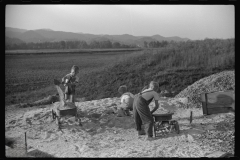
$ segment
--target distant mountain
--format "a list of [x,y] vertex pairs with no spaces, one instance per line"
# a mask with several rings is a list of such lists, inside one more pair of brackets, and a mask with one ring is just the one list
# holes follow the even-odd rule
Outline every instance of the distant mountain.
[[9,27],[5,27],[5,31],[11,31],[21,33],[28,31],[29,30],[16,28]]
[[125,44],[129,44],[127,45],[131,44],[135,44],[134,41],[142,37],[137,36],[133,36],[128,34],[125,34],[121,35],[105,35],[103,36],[111,40],[112,41],[121,42],[119,43]]
[[158,35],[153,35],[152,38],[157,40],[158,41],[169,41],[169,39],[165,37]]
[[5,36],[9,37],[10,38],[16,38],[21,34],[27,31],[28,30],[14,28],[8,27],[6,27],[5,30]]
[[[78,40],[82,40],[87,42],[88,43],[94,40],[97,41],[106,41],[108,40],[112,42],[119,42],[123,44],[131,44],[143,46],[145,40],[146,42],[155,41],[172,41],[170,40],[177,41],[186,41],[191,39],[176,37],[164,37],[159,35],[147,36],[135,36],[127,34],[119,35],[98,35],[82,33],[77,33],[60,31],[56,31],[49,29],[45,29],[29,30],[14,28],[9,27],[5,27],[5,31],[6,35],[5,36],[9,38],[14,38],[28,43],[31,42],[37,43],[35,42],[43,42],[50,41],[48,42],[57,41],[63,41]],[[9,42],[12,39],[8,39]],[[17,40],[13,40],[14,42]]]
[[103,36],[100,36],[98,37],[93,38],[89,41],[101,41],[99,42],[104,41],[110,41],[112,40]]
[[39,29],[42,30],[53,31],[52,29],[44,28],[43,29]]
[[175,41],[187,41],[191,39],[186,38],[182,38],[175,36],[173,37],[168,37],[168,40],[172,41],[170,40]]
[[13,38],[5,37],[5,40],[6,44],[12,44],[10,45],[14,44],[18,44],[23,43],[25,42],[19,39],[15,38]]
[[48,41],[54,41],[69,40],[88,40],[89,38],[83,34],[81,34],[70,32],[57,31],[53,31],[38,29],[40,30],[35,30],[35,32],[39,34],[48,39],[50,40]]
[[141,38],[136,40],[133,42],[139,46],[143,46],[142,47],[144,46],[144,41],[149,43],[149,42],[153,41],[157,41],[157,40],[151,37],[143,37]]
[[27,31],[21,34],[16,37],[17,38],[24,41],[28,43],[32,42],[36,43],[38,42],[42,42],[49,41],[49,39],[40,34],[33,30],[28,30],[30,31]]

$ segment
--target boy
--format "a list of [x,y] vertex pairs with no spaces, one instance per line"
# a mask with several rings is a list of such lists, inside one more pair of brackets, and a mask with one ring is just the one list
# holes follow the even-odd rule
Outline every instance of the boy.
[[[136,126],[136,131],[137,129],[138,133],[139,136],[144,134],[147,133],[147,140],[152,140],[153,132],[152,127],[153,129],[153,118],[152,113],[156,111],[159,107],[158,100],[160,100],[160,98],[157,92],[159,90],[159,86],[157,82],[151,81],[148,87],[149,88],[145,87],[135,98],[133,104],[133,115]],[[151,111],[150,112],[149,104],[150,104],[153,99],[155,102],[155,108]],[[144,125],[145,131],[145,133],[142,132],[142,125]]]
[[73,65],[71,69],[71,73],[68,74],[62,78],[62,83],[64,84],[65,88],[65,96],[64,94],[65,100],[68,100],[69,98],[69,101],[74,103],[75,101],[75,89],[76,85],[79,81],[79,77],[77,75],[79,72],[79,67],[75,65]]
[[118,90],[118,91],[121,95],[120,100],[121,98],[121,102],[122,108],[125,112],[125,113],[128,117],[130,115],[129,110],[133,110],[133,103],[134,95],[132,93],[128,92],[127,91],[127,86],[125,85],[121,86],[120,86]]

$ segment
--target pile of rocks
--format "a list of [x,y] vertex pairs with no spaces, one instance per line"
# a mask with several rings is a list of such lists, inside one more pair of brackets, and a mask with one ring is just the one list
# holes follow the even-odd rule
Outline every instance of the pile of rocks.
[[216,123],[216,121],[214,124],[216,128],[217,129],[209,130],[205,131],[203,134],[199,135],[198,139],[195,139],[198,141],[199,145],[203,147],[206,146],[210,146],[216,150],[223,152],[228,153],[234,154],[235,140],[235,131],[234,122],[235,118],[234,114],[226,114],[226,116],[224,116],[224,120],[220,122]]
[[235,72],[233,71],[222,71],[224,72],[217,73],[199,80],[193,84],[189,86],[177,95],[176,94],[175,98],[181,98],[188,97],[188,104],[184,107],[188,108],[187,107],[195,106],[193,107],[201,107],[201,97],[200,97],[202,93],[213,92],[219,91],[234,90],[235,92]]

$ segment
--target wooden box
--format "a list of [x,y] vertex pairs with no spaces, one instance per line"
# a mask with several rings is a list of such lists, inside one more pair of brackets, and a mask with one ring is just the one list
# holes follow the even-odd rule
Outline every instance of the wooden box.
[[77,112],[77,108],[73,108],[69,109],[68,108],[66,109],[58,109],[57,112],[58,110],[58,115],[61,117],[71,115],[72,116],[76,116]]
[[168,113],[164,114],[153,114],[153,116],[155,120],[155,122],[164,121],[168,121],[172,119],[172,117],[173,113]]
[[203,113],[203,114],[207,115],[221,113],[226,113],[231,111],[235,111],[235,92],[232,90],[228,91],[220,91],[216,92],[206,93],[201,94],[202,105]]

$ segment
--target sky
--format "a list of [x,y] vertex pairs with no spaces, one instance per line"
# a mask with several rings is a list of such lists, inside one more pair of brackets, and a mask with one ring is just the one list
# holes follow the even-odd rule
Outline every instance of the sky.
[[44,28],[58,31],[77,32],[95,34],[102,34],[115,35],[128,34],[136,36],[147,36],[160,35],[166,37],[177,36],[183,38],[188,38],[192,40],[201,40],[207,38],[218,38],[222,39],[231,38],[235,38],[235,9],[234,5],[7,5],[5,12],[5,26],[10,27],[31,30]]

